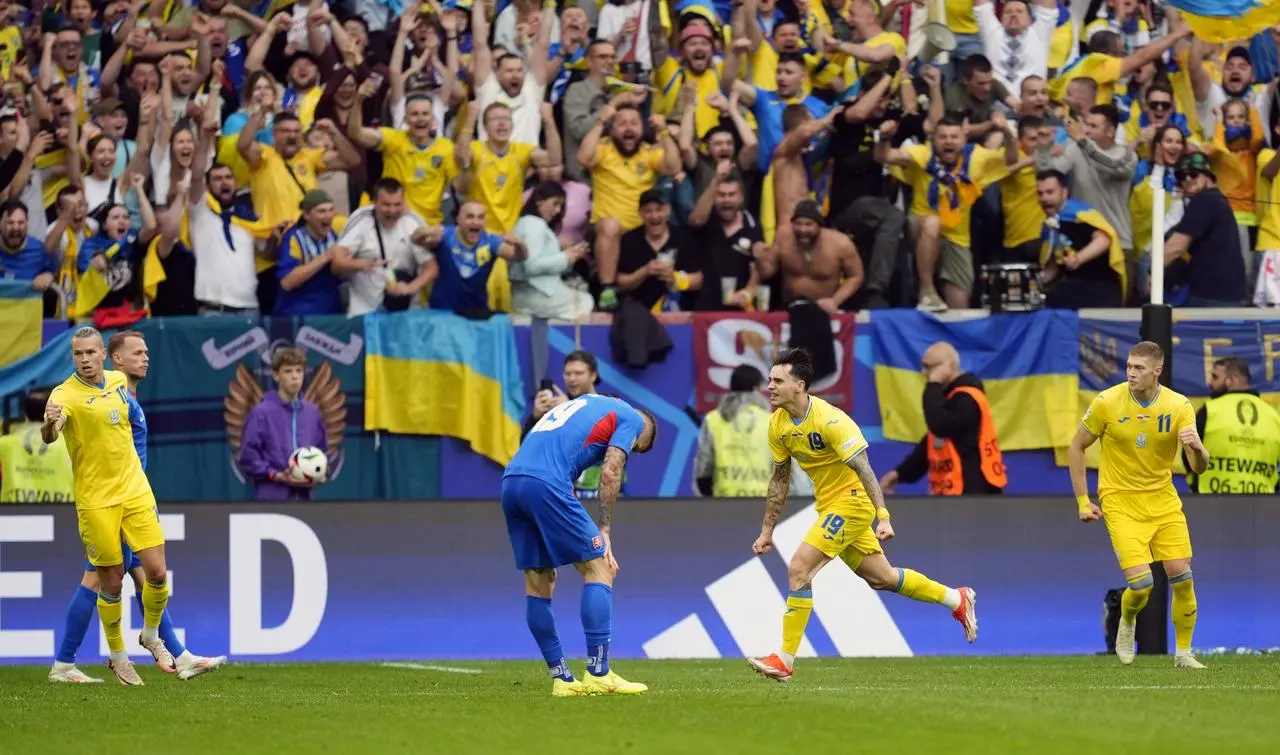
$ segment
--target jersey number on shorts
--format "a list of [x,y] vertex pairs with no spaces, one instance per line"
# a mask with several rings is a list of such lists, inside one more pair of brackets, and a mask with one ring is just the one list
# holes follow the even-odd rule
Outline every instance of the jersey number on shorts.
[[530,432],[538,432],[554,430],[564,425],[572,415],[588,404],[585,399],[575,399],[550,410],[537,422]]

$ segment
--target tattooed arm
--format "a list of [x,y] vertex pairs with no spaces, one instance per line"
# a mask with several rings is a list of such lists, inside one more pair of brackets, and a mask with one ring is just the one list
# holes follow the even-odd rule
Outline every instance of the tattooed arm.
[[619,496],[627,455],[619,448],[611,446],[606,450],[601,471],[599,492],[600,508],[600,528],[603,534],[608,535],[611,527],[613,512]]
[[752,549],[758,554],[768,553],[773,547],[772,534],[780,516],[783,507],[788,497],[791,478],[791,459],[787,458],[784,462],[774,464],[774,470],[768,486],[766,497],[766,510],[760,534]]
[[869,452],[864,449],[856,454],[847,461],[847,465],[856,473],[870,501],[875,507],[877,520],[876,535],[882,541],[893,539],[894,533],[890,521],[890,515],[885,504],[885,499],[877,477],[869,461]]

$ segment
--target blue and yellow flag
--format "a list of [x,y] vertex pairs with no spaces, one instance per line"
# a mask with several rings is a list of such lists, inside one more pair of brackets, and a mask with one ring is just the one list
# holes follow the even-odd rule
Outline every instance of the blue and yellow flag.
[[1177,8],[1196,36],[1211,43],[1224,43],[1247,39],[1280,23],[1280,0],[1167,0],[1170,6]]
[[1063,258],[1078,251],[1065,246],[1070,242],[1065,236],[1057,233],[1058,225],[1062,223],[1080,223],[1102,232],[1109,238],[1108,265],[1117,275],[1122,296],[1127,290],[1126,260],[1118,238],[1118,233],[1100,212],[1080,201],[1071,197],[1064,205],[1055,218],[1048,218],[1042,223],[1040,265],[1046,265],[1052,256],[1055,262],[1061,263]]
[[43,294],[33,291],[30,280],[0,280],[0,367],[13,363],[40,350],[42,341]]
[[1079,378],[1078,316],[1075,312],[1045,310],[1031,313],[997,315],[980,319],[948,322],[914,310],[876,310],[871,316],[874,367],[885,438],[916,443],[926,434],[922,403],[926,380],[920,369],[921,356],[932,343],[943,341],[952,344],[960,354],[961,369],[983,380],[1002,448],[1007,451],[1067,446],[1080,419],[1073,399],[1077,394]]
[[518,449],[525,406],[525,392],[517,354],[514,329],[508,316],[496,315],[485,321],[471,320],[443,311],[418,310],[396,313],[375,313],[364,316],[366,347],[365,429],[397,433],[450,436],[468,441],[473,450],[505,466]]

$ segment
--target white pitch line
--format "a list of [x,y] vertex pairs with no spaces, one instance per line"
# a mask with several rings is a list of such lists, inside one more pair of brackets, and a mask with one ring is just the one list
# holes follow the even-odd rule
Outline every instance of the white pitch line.
[[434,671],[450,673],[469,674],[482,674],[481,670],[477,669],[457,667],[398,662],[385,662],[378,665],[382,666],[380,667],[428,671]]

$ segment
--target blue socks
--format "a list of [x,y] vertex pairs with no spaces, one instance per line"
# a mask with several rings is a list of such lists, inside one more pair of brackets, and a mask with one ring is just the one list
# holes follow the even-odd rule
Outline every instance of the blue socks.
[[[167,607],[162,615],[161,622],[158,629],[159,636],[167,650],[172,654],[175,659],[182,655],[186,650],[185,646],[178,637]],[[140,593],[135,596],[139,609],[145,614],[145,609],[142,603],[142,597]]]
[[612,607],[613,596],[611,587],[601,583],[585,583],[581,599],[581,620],[585,634],[588,654],[587,663],[588,672],[595,676],[603,676],[609,673],[608,652],[611,635]]
[[527,624],[544,658],[551,676],[571,683],[574,678],[565,660],[555,621],[550,599],[526,595],[526,618]]
[[63,636],[56,658],[57,662],[74,663],[79,649],[93,619],[97,601],[97,593],[79,584],[67,610]]

